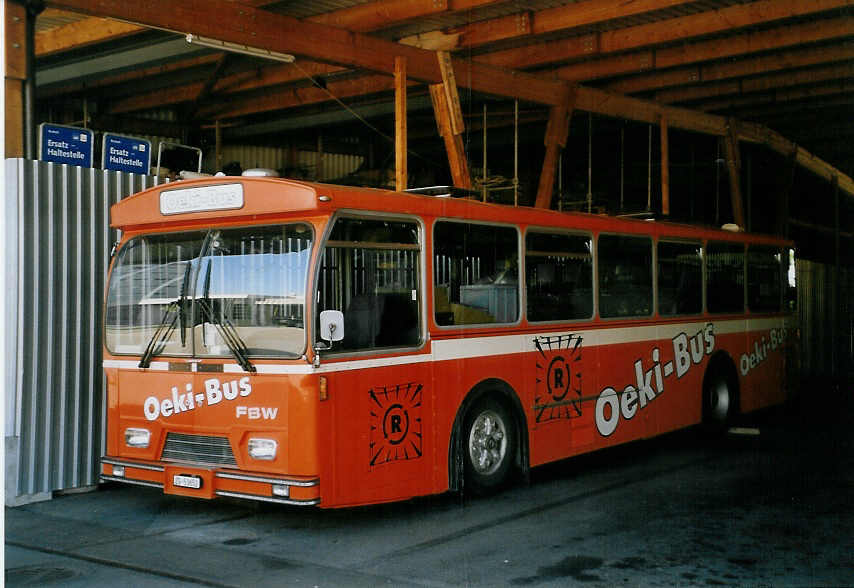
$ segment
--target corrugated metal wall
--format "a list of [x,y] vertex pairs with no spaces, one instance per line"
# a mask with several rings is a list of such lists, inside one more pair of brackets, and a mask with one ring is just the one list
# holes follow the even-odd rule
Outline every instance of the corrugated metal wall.
[[290,153],[288,147],[278,147],[239,145],[227,145],[222,148],[222,158],[223,166],[233,161],[239,162],[244,169],[255,168],[266,168],[285,172],[288,177],[300,176],[296,179],[304,179],[324,182],[343,177],[356,171],[362,164],[365,158],[359,155],[328,153],[322,153],[317,151],[295,150]]
[[6,412],[6,505],[48,498],[52,491],[96,484],[102,436],[103,374],[101,364],[101,314],[105,279],[111,246],[119,235],[109,228],[109,205],[154,183],[152,177],[18,159],[6,160],[5,219],[6,239],[5,290],[6,342],[5,370]]
[[854,370],[854,299],[854,271],[844,267],[840,268],[838,282],[838,293],[835,266],[804,260],[797,260],[797,277],[799,320],[801,331],[801,373],[803,377],[812,376],[843,378],[851,375]]

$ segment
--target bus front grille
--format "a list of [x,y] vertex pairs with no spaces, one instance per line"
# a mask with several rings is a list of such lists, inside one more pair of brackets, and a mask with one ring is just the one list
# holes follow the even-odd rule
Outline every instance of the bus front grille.
[[237,466],[235,458],[227,437],[196,435],[169,432],[161,455],[161,459],[185,462]]

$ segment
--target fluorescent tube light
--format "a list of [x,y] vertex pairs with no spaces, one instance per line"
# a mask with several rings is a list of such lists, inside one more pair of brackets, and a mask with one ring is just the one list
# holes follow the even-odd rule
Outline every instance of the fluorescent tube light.
[[295,57],[291,55],[245,45],[223,41],[188,33],[185,38],[189,44],[194,44],[219,50],[232,52],[287,63],[291,63],[295,61]]

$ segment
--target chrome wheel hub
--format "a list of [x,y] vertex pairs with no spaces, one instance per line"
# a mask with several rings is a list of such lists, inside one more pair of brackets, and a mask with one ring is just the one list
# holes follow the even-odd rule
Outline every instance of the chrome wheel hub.
[[477,473],[483,475],[489,475],[494,473],[498,470],[506,456],[507,450],[507,436],[506,425],[496,412],[488,410],[479,414],[472,425],[468,441],[468,450],[472,465]]

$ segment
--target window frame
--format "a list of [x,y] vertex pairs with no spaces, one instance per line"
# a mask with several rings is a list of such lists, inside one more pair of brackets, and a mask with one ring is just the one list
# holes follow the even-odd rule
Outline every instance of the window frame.
[[[706,242],[702,239],[681,238],[665,236],[657,239],[655,243],[655,314],[662,318],[668,319],[682,317],[695,317],[702,316],[706,311],[706,270],[705,266],[706,252]],[[700,249],[700,291],[701,305],[700,309],[697,313],[683,314],[661,314],[660,307],[659,287],[660,283],[659,276],[659,263],[658,246],[662,243],[689,245],[699,245]]]
[[[704,257],[704,280],[703,285],[704,291],[703,295],[706,302],[705,313],[716,316],[737,315],[743,316],[747,314],[747,252],[748,242],[740,240],[712,239],[706,239],[706,253]],[[708,308],[708,278],[709,274],[708,267],[708,263],[710,256],[709,248],[712,243],[716,244],[733,245],[739,245],[742,249],[742,305],[741,310],[737,310],[713,311]]]
[[[409,353],[423,351],[429,338],[426,316],[427,308],[425,288],[426,282],[426,223],[418,215],[413,215],[380,211],[370,211],[354,209],[339,209],[329,216],[320,238],[317,242],[317,250],[311,290],[313,296],[312,305],[312,332],[308,338],[313,348],[321,340],[318,327],[320,311],[318,309],[319,299],[320,273],[322,268],[321,259],[335,225],[341,219],[384,220],[402,222],[413,222],[417,228],[417,233],[419,269],[417,273],[418,311],[419,338],[417,344],[408,346],[384,347],[377,347],[365,349],[335,349],[335,343],[331,349],[323,351],[324,356],[336,357],[353,356],[372,356],[405,352]],[[383,249],[383,247],[372,247],[375,243],[365,242],[364,249]],[[407,243],[405,249],[415,250]],[[355,243],[334,241],[332,243]]]
[[[771,245],[760,243],[747,243],[745,255],[745,298],[746,296],[745,306],[746,312],[750,314],[779,314],[784,312],[784,307],[785,289],[787,286],[786,266],[788,261],[788,249],[775,245]],[[778,270],[779,271],[777,308],[773,310],[754,310],[750,305],[750,254],[752,248],[775,252],[774,255],[779,255]]]
[[[544,325],[570,323],[590,322],[597,316],[598,304],[598,291],[596,243],[596,237],[592,231],[565,229],[554,227],[544,227],[537,225],[530,225],[525,228],[520,245],[522,246],[522,272],[521,281],[523,281],[524,309],[525,320],[533,325]],[[591,312],[590,316],[584,318],[558,319],[531,321],[527,314],[527,295],[528,291],[527,272],[527,234],[532,233],[560,235],[572,237],[585,237],[589,239],[591,246]]]
[[[595,290],[596,300],[595,316],[602,321],[648,320],[654,318],[657,314],[657,247],[655,247],[656,239],[649,233],[640,233],[602,231],[596,235],[595,244],[596,272],[596,286]],[[613,317],[602,317],[600,301],[601,293],[601,288],[599,271],[601,267],[600,240],[602,236],[609,237],[627,237],[645,239],[650,243],[651,261],[650,271],[651,279],[651,306],[649,314],[643,315],[632,315]]]
[[[101,334],[103,347],[110,355],[137,357],[143,353],[116,351],[107,346],[107,330],[106,312],[110,286],[118,259],[128,245],[136,239],[154,236],[163,236],[194,232],[199,232],[205,235],[216,230],[239,230],[252,228],[281,227],[303,224],[309,228],[311,241],[308,264],[305,275],[305,290],[304,294],[307,298],[313,290],[312,285],[312,260],[317,243],[318,231],[311,219],[301,218],[292,219],[288,218],[273,222],[269,221],[234,225],[206,225],[196,229],[188,228],[163,231],[143,231],[130,235],[121,245],[111,257],[109,271],[105,279],[104,308],[101,320]],[[308,322],[309,305],[306,297],[303,310],[304,318],[304,333],[302,350],[293,352],[296,357],[277,355],[249,354],[249,360],[267,360],[292,361],[307,353],[310,337]],[[233,357],[229,354],[199,354],[193,346],[190,352],[181,354],[159,353],[157,357],[189,358],[195,360],[223,359]],[[194,286],[197,281],[199,268],[192,273],[190,281]]]
[[[524,277],[523,273],[524,269],[522,230],[518,224],[488,221],[482,221],[463,218],[445,217],[437,217],[432,220],[431,235],[431,263],[430,290],[434,297],[431,303],[433,310],[431,319],[433,325],[440,330],[455,331],[476,328],[502,328],[518,326],[522,323],[526,301],[523,285]],[[467,324],[441,325],[436,321],[435,310],[435,267],[433,263],[436,253],[436,246],[435,233],[437,225],[443,222],[503,228],[512,228],[516,233],[516,250],[518,263],[517,296],[517,316],[515,322],[471,323]]]

